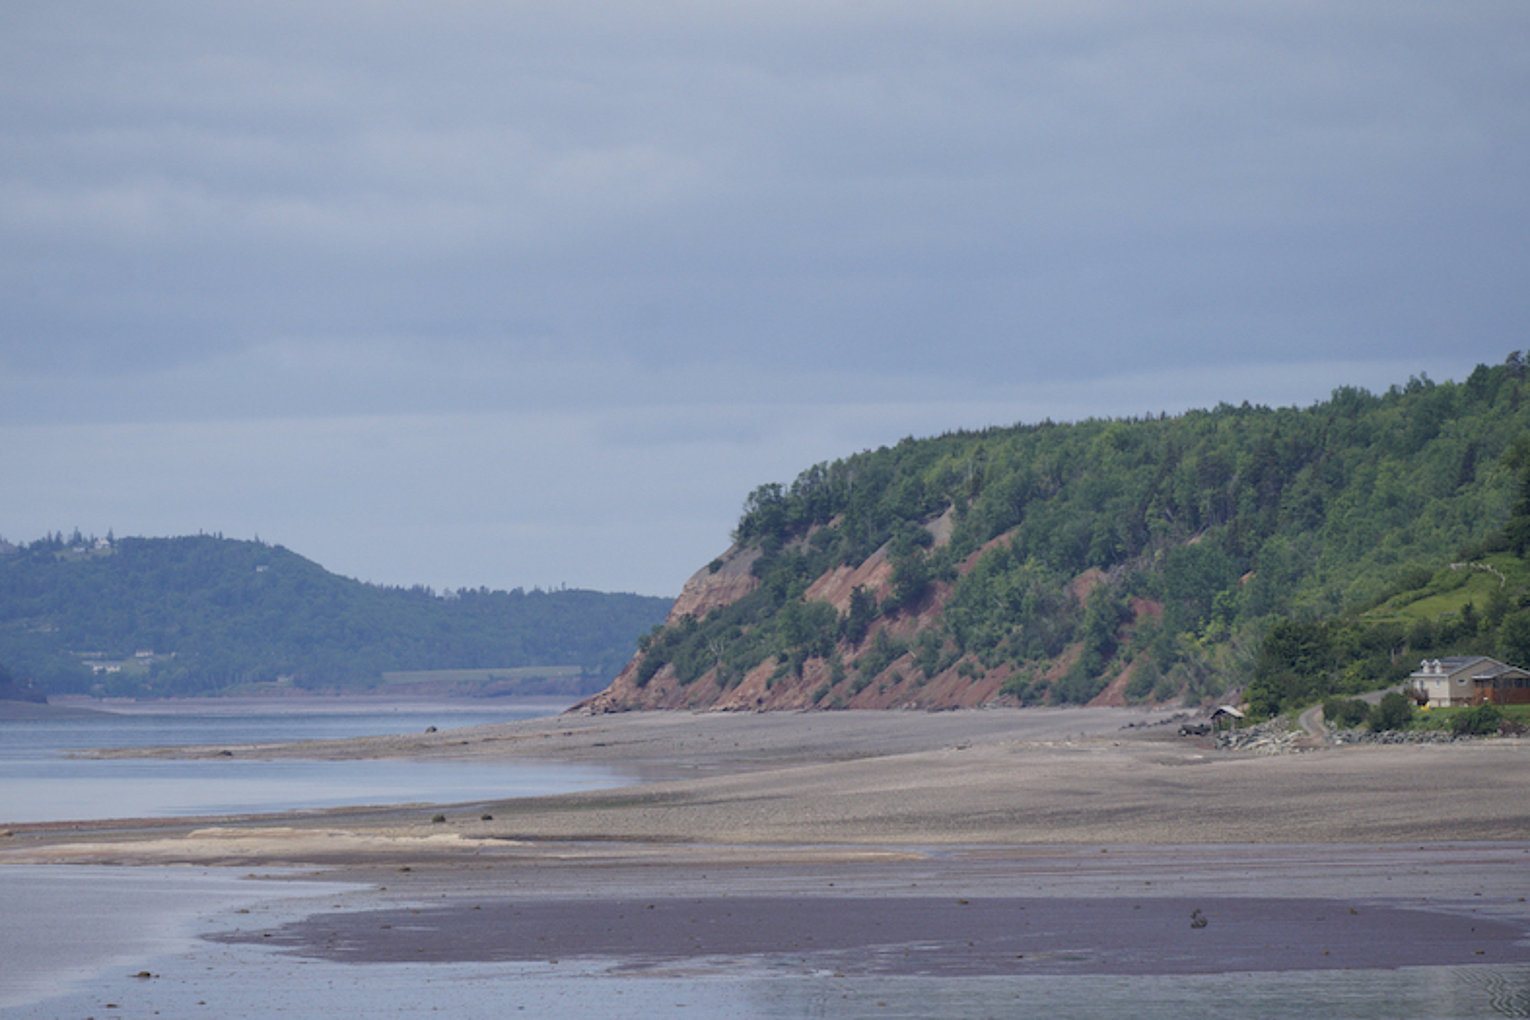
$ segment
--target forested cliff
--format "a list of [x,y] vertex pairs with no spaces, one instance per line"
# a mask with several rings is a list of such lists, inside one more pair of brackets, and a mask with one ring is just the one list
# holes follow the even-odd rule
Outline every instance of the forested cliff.
[[1480,366],[1460,383],[1413,378],[1378,395],[1348,386],[1306,409],[1223,405],[1172,417],[1031,424],[913,440],[810,467],[789,485],[765,484],[749,495],[729,549],[699,572],[609,689],[584,704],[592,712],[647,707],[948,707],[972,705],[1200,700],[1245,687],[1266,711],[1321,690],[1360,690],[1404,676],[1421,655],[1463,651],[1530,656],[1530,611],[1523,557],[1530,524],[1530,379],[1517,352],[1500,366]]

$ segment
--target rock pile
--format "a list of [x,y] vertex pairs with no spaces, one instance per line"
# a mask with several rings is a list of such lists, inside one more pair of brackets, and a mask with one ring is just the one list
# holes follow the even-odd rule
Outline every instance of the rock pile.
[[1472,736],[1458,736],[1442,731],[1386,731],[1374,732],[1367,729],[1357,728],[1333,732],[1328,735],[1327,742],[1334,745],[1356,744],[1383,744],[1388,745],[1411,744],[1441,744],[1474,739]]
[[1302,743],[1303,735],[1299,730],[1291,730],[1289,721],[1283,718],[1278,718],[1253,726],[1219,732],[1215,737],[1215,745],[1218,749],[1237,750],[1260,754],[1279,754],[1294,753],[1307,749]]

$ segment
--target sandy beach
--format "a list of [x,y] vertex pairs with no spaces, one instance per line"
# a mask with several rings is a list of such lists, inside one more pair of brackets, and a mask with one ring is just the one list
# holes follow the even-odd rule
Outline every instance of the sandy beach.
[[622,844],[636,853],[683,846],[715,853],[813,851],[832,856],[863,850],[962,845],[1341,843],[1530,840],[1530,741],[1500,738],[1439,745],[1323,747],[1306,753],[1265,756],[1215,750],[1205,739],[1180,738],[1162,716],[1133,710],[1074,709],[911,713],[696,714],[664,713],[556,717],[449,731],[342,741],[104,752],[124,756],[168,755],[207,758],[209,770],[231,758],[458,758],[592,763],[621,768],[646,780],[633,786],[548,797],[440,806],[377,806],[281,816],[13,826],[0,845],[0,861],[155,861],[345,864],[358,858],[482,859],[548,851],[554,844]]
[[830,971],[915,974],[1162,973],[1529,962],[1530,896],[1530,740],[1498,739],[1439,745],[1330,747],[1271,757],[1215,750],[1204,739],[1180,738],[1165,712],[1082,710],[566,716],[408,736],[303,744],[112,752],[203,757],[211,770],[228,758],[461,757],[603,763],[643,778],[633,786],[548,797],[448,805],[384,805],[285,815],[14,825],[0,841],[0,864],[176,864],[308,868],[315,877],[365,884],[372,892],[342,910],[231,937],[258,940],[321,960],[539,960],[593,953],[622,958],[633,969],[786,952]]

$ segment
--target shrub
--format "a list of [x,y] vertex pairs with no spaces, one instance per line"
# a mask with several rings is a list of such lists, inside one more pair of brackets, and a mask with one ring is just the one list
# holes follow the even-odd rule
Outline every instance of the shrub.
[[874,678],[907,652],[907,643],[890,637],[886,628],[878,631],[869,650],[859,658],[856,664],[858,672],[864,676]]
[[1369,712],[1369,725],[1372,731],[1377,732],[1388,730],[1400,730],[1408,728],[1414,714],[1414,702],[1395,690],[1384,695],[1378,705]]
[[915,643],[916,665],[927,680],[940,672],[941,662],[942,641],[938,633],[932,629],[920,633]]
[[1157,664],[1148,659],[1140,659],[1134,671],[1125,691],[1128,701],[1137,702],[1148,699],[1163,678]]
[[1039,704],[1047,694],[1047,685],[1044,681],[1034,678],[1030,670],[1013,675],[1005,680],[1001,687],[1000,693],[1014,697],[1023,705]]
[[667,660],[660,654],[656,652],[646,655],[639,667],[635,679],[636,685],[640,688],[645,687],[655,674],[666,664]]
[[859,645],[866,635],[872,622],[876,619],[878,612],[877,599],[862,586],[858,585],[852,591],[848,609],[840,622],[841,635],[853,645]]
[[1323,714],[1326,722],[1336,727],[1349,728],[1366,724],[1371,713],[1371,707],[1358,698],[1346,698],[1331,696],[1323,700]]
[[1496,733],[1499,729],[1503,716],[1502,710],[1496,705],[1484,703],[1463,711],[1452,720],[1452,732],[1457,735],[1482,735]]

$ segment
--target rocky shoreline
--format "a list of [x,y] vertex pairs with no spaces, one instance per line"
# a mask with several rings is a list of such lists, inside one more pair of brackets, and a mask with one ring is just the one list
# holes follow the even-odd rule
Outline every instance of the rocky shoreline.
[[1289,719],[1281,717],[1261,724],[1217,733],[1213,741],[1218,749],[1263,754],[1293,754],[1313,751],[1326,747],[1369,745],[1444,745],[1481,742],[1487,740],[1506,740],[1520,742],[1518,735],[1491,735],[1455,734],[1439,730],[1418,731],[1372,730],[1361,728],[1331,730],[1320,736],[1309,735],[1298,729],[1293,729]]

